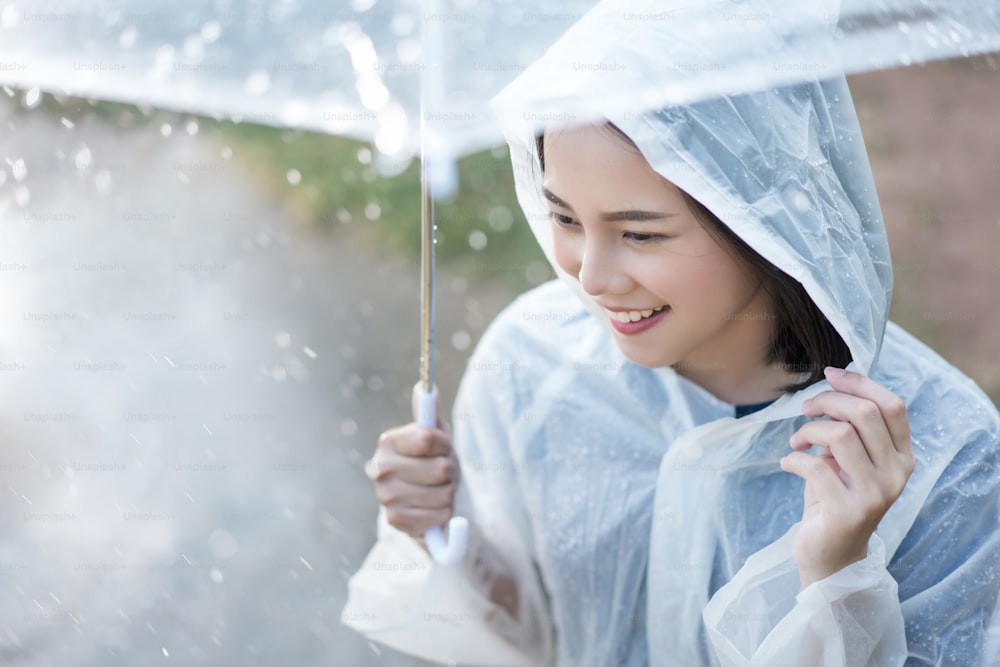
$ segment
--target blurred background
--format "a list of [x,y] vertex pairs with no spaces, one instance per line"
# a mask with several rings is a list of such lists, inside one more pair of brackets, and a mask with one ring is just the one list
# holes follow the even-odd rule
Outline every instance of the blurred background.
[[[394,179],[377,175],[370,147],[344,139],[160,111],[0,88],[0,477],[9,494],[0,509],[4,537],[0,541],[0,663],[16,665],[147,665],[169,660],[185,665],[417,665],[422,663],[369,643],[338,623],[349,577],[374,541],[376,500],[362,468],[382,430],[410,421],[409,395],[418,373],[419,180],[416,164]],[[1000,187],[1000,60],[984,57],[852,77],[851,82],[889,231],[896,277],[892,317],[1000,399]],[[438,210],[438,382],[447,414],[466,360],[492,317],[516,295],[553,277],[516,204],[506,149],[499,147],[461,160],[461,192]]]

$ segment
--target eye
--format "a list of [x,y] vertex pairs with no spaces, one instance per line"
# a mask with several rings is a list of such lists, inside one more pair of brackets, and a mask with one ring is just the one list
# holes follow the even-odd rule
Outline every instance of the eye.
[[579,226],[578,223],[571,218],[567,216],[551,211],[549,211],[550,218],[557,223],[562,226],[567,227],[574,227]]
[[670,236],[661,234],[627,232],[623,232],[623,236],[627,239],[637,244],[646,244],[671,238]]

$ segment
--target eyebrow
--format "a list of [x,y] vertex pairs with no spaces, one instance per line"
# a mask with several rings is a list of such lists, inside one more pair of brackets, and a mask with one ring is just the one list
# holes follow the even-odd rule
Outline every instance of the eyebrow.
[[[636,210],[624,210],[622,211],[604,213],[600,216],[602,221],[610,222],[621,221],[651,221],[665,219],[676,215],[671,213]],[[543,193],[546,199],[556,205],[573,212],[573,208],[567,202],[556,195],[547,188],[543,188]]]

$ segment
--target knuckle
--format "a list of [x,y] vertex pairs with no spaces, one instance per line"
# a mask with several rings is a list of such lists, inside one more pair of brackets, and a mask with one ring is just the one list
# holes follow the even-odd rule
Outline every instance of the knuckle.
[[434,483],[443,484],[451,480],[452,464],[450,459],[442,457],[438,457],[432,464],[431,472]]
[[903,400],[895,395],[887,401],[886,411],[890,417],[902,417],[906,416],[906,406]]
[[835,440],[841,444],[846,444],[852,441],[855,435],[855,429],[849,422],[838,421],[833,423],[834,433]]
[[382,482],[380,483],[376,483],[375,490],[376,497],[379,503],[388,509],[392,505],[398,500],[397,495],[390,484]]
[[866,420],[881,419],[881,412],[878,406],[874,402],[865,400],[861,403],[858,409],[861,417]]

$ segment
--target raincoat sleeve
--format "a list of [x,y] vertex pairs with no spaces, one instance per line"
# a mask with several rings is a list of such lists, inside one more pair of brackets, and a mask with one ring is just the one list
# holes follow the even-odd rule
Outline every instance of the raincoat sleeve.
[[712,597],[703,614],[708,636],[720,665],[821,665],[825,667],[959,665],[990,665],[996,656],[990,652],[997,629],[997,606],[1000,578],[1000,441],[996,433],[984,434],[961,448],[934,483],[909,531],[888,564],[885,544],[877,532],[870,540],[867,557],[800,591],[791,547],[798,524],[772,544],[752,555],[735,577]]
[[390,526],[380,510],[377,540],[360,570],[349,580],[348,601],[340,620],[370,638],[404,652],[441,663],[538,667],[553,663],[553,639],[547,599],[532,557],[532,539],[519,489],[518,470],[507,446],[518,393],[513,372],[519,365],[503,359],[488,330],[469,363],[458,392],[453,415],[453,441],[462,471],[455,503],[455,514],[469,518],[469,547],[462,563],[450,566],[437,565],[412,538]]

